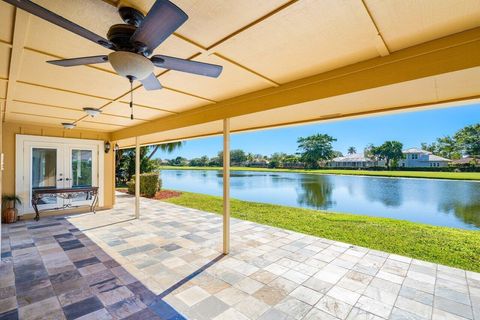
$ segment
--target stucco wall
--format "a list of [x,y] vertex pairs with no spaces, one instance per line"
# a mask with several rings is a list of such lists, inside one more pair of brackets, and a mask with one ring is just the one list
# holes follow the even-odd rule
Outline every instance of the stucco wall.
[[[4,160],[5,168],[3,172],[2,181],[3,188],[2,192],[6,194],[11,194],[15,193],[15,135],[20,134],[44,136],[70,138],[99,140],[106,141],[110,141],[110,135],[106,133],[102,133],[77,129],[67,130],[42,126],[11,123],[4,123],[2,130],[2,140],[4,155]],[[104,204],[103,208],[111,208],[114,202],[114,188],[112,182],[114,179],[114,153],[111,149],[109,153],[104,155]]]
[[[2,139],[3,141],[3,136],[2,132],[3,124],[2,114],[0,111],[0,135],[1,133],[0,142],[0,155],[1,155],[3,151],[2,146],[3,146]],[[3,252],[1,251],[2,247],[1,242],[2,229],[1,216],[2,216],[1,211],[0,213],[0,252]],[[2,172],[0,167],[0,197],[3,193],[2,186],[3,185],[2,180]],[[4,104],[0,103],[0,107],[2,108],[3,111],[3,105]],[[0,211],[2,210],[3,210],[3,206],[0,205]]]

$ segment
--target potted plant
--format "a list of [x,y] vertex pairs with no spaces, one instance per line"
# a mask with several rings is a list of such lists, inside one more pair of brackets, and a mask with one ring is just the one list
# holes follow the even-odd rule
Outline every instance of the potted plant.
[[3,195],[2,198],[2,202],[4,209],[2,213],[2,221],[6,223],[12,223],[16,222],[17,218],[17,211],[15,207],[16,204],[21,204],[21,200],[18,196],[14,195]]

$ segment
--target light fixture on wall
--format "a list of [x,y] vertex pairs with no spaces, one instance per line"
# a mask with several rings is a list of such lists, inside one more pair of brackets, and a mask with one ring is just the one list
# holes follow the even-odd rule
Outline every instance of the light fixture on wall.
[[72,123],[65,123],[67,122],[63,123],[62,124],[64,128],[64,129],[68,129],[68,130],[72,129],[76,127],[76,124]]
[[120,149],[118,144],[116,143],[115,142],[114,151],[117,152],[120,150]]
[[86,113],[92,117],[96,117],[98,115],[102,112],[100,109],[88,107],[86,107],[82,109],[86,112]]
[[111,147],[111,145],[109,141],[106,141],[104,144],[104,149],[105,153],[108,153],[110,151]]

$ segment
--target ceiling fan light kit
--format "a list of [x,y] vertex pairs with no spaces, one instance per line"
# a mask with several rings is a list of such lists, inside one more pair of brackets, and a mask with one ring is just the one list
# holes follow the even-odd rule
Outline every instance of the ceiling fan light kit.
[[154,70],[154,66],[151,60],[141,55],[135,53],[123,51],[117,51],[109,54],[108,58],[114,70],[120,75],[127,78],[131,77],[135,80],[143,80],[149,76]]
[[[157,90],[163,88],[153,71],[155,66],[166,69],[179,71],[217,78],[222,71],[222,66],[195,61],[161,55],[150,56],[156,48],[178,29],[188,19],[188,15],[173,3],[167,0],[156,0],[148,13],[144,15],[141,11],[128,4],[127,0],[121,0],[118,12],[124,23],[112,25],[108,31],[106,39],[29,0],[2,0],[8,3],[102,46],[114,51],[108,55],[103,55],[47,61],[48,63],[64,67],[70,67],[84,65],[97,64],[109,62],[116,72],[130,81],[131,89],[133,80],[140,81],[146,90]],[[133,106],[131,101],[130,106],[133,111]]]

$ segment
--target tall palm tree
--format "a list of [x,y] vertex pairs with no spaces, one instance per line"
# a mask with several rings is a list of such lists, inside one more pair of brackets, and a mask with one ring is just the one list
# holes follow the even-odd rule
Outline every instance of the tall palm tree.
[[356,154],[356,148],[352,146],[350,147],[349,147],[347,152],[349,153],[347,154]]

